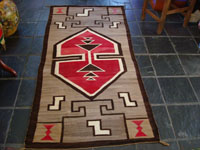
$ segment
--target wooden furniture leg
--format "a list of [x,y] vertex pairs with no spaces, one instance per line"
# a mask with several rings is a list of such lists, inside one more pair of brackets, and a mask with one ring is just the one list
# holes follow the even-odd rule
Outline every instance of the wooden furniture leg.
[[5,70],[11,73],[16,77],[17,75],[16,71],[11,68],[8,66],[0,59],[0,66]]
[[167,14],[168,11],[171,3],[171,0],[165,0],[164,6],[162,12],[162,13],[159,23],[157,30],[157,34],[161,34],[162,30],[163,30],[166,18]]
[[158,26],[157,30],[157,34],[161,34],[162,30],[163,30],[167,14],[168,15],[178,13],[182,13],[185,17],[184,16],[184,21],[183,26],[186,27],[188,23],[192,12],[194,7],[197,0],[189,0],[190,2],[189,6],[183,7],[180,8],[175,5],[172,2],[171,4],[172,0],[165,0],[163,10],[162,8],[162,13],[160,18],[153,13],[150,9],[147,9],[147,5],[149,1],[150,0],[144,0],[143,8],[142,12],[142,16],[141,17],[143,21],[145,18],[146,13],[147,13],[154,19],[159,23]]
[[144,0],[143,6],[141,19],[144,20],[146,15],[146,11],[148,3],[149,0]]
[[196,3],[196,0],[191,0],[190,3],[189,8],[185,16],[184,20],[183,27],[186,27],[187,26],[192,12]]

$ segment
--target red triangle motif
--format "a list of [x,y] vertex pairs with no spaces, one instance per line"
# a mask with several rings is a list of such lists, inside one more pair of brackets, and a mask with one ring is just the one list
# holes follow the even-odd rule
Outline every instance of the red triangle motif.
[[139,137],[148,136],[143,132],[142,131],[143,127],[142,129],[141,125],[143,122],[143,120],[137,120],[135,121],[131,121],[134,123],[138,126],[137,129],[138,131],[135,137]]
[[48,130],[45,132],[46,134],[47,135],[40,140],[52,141],[53,140],[51,136],[50,135],[51,131],[49,130],[55,125],[44,125],[44,127]]
[[63,13],[63,10],[62,12],[63,8],[57,8],[57,12],[55,13]]

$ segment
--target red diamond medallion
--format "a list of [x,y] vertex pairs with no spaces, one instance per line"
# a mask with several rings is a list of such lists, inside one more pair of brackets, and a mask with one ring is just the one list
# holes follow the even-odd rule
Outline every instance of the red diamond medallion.
[[123,73],[125,72],[123,58],[121,58],[122,55],[120,47],[120,44],[103,35],[100,34],[88,28],[83,30],[59,42],[55,46],[55,56],[56,60],[54,61],[53,70],[53,74],[58,78],[70,85],[88,97],[94,97],[114,81]]

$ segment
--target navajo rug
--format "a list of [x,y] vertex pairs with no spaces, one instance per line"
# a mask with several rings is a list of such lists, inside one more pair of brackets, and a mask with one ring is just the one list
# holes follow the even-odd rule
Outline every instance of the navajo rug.
[[147,97],[142,82],[131,45],[130,36],[123,7],[90,7],[62,6],[52,6],[46,31],[43,54],[39,70],[38,80],[36,94],[32,110],[31,118],[26,140],[26,148],[75,148],[96,146],[133,143],[140,142],[154,142],[159,141],[159,137],[158,132]]

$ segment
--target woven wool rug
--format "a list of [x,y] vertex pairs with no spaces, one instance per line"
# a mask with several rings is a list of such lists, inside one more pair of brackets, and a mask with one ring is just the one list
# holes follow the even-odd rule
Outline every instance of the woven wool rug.
[[36,94],[32,110],[31,118],[26,139],[26,148],[78,148],[96,146],[116,145],[123,144],[143,142],[155,142],[159,141],[159,137],[158,132],[147,97],[142,82],[131,45],[130,36],[123,7],[88,7],[66,6],[52,6],[46,31],[43,54],[39,70],[38,80]]

